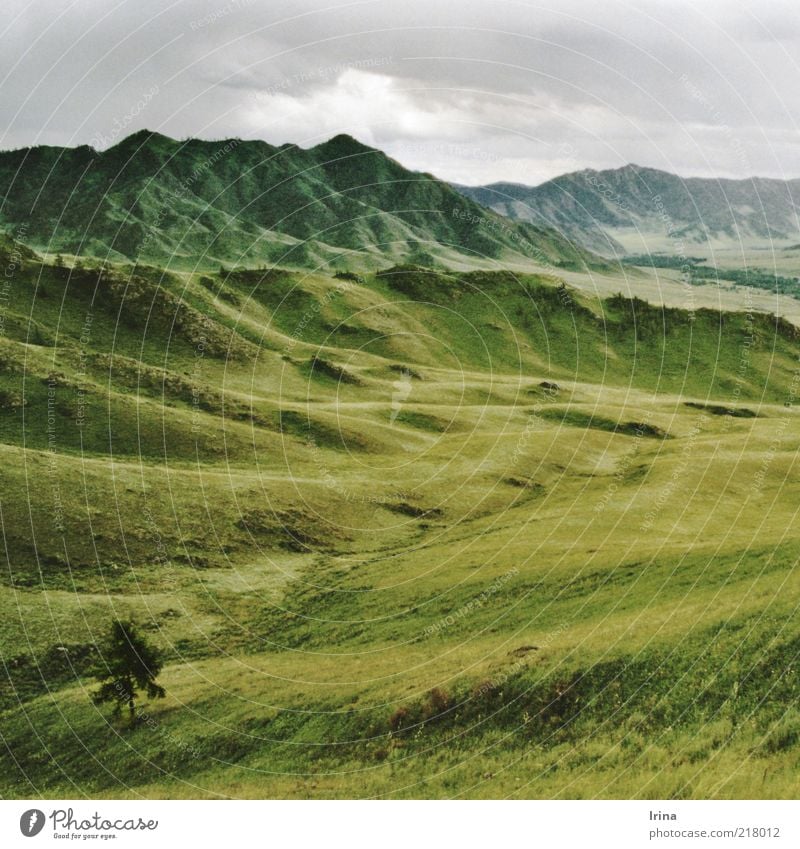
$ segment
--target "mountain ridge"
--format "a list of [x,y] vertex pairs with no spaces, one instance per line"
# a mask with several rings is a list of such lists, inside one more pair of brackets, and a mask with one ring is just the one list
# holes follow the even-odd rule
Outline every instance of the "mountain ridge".
[[553,231],[523,222],[510,222],[459,194],[448,184],[429,175],[412,172],[382,152],[341,133],[306,150],[290,143],[276,147],[262,140],[178,140],[143,129],[100,152],[86,145],[74,148],[38,147],[0,152],[0,226],[41,252],[94,256],[121,261],[141,260],[182,264],[281,264],[307,267],[348,265],[389,266],[401,261],[440,264],[532,261],[566,268],[602,265],[602,261]]
[[477,187],[454,185],[464,195],[510,218],[552,227],[588,249],[608,256],[666,250],[679,253],[684,243],[695,246],[722,247],[753,243],[797,241],[800,233],[797,209],[800,204],[800,178],[784,180],[756,176],[742,179],[683,177],[658,169],[630,163],[619,168],[602,170],[586,169],[565,174],[534,186],[522,183],[500,182]]

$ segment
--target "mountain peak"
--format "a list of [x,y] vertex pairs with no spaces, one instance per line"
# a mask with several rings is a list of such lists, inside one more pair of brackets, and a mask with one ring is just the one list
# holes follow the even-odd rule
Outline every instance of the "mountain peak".
[[345,134],[339,134],[326,141],[314,147],[313,150],[321,152],[327,156],[335,158],[360,154],[375,151],[375,149],[360,142],[352,136]]
[[[682,179],[671,173],[649,166],[642,166],[635,163],[628,163],[618,168],[612,170],[616,173],[627,175],[636,176],[648,174],[649,175],[665,175],[671,178]],[[602,171],[597,173],[603,173]]]
[[108,148],[108,150],[121,149],[137,149],[145,146],[149,146],[165,144],[175,144],[175,140],[163,134],[146,129],[142,129],[127,136],[115,144]]

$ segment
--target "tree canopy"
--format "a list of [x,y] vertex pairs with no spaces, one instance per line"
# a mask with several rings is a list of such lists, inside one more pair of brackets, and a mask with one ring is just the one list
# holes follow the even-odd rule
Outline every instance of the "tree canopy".
[[129,710],[130,724],[134,725],[136,694],[143,690],[149,698],[163,698],[166,690],[155,681],[162,668],[163,663],[157,650],[140,635],[132,622],[116,620],[112,625],[102,656],[102,668],[96,676],[102,684],[92,697],[96,704],[109,703],[114,704],[114,714],[119,715],[126,704]]

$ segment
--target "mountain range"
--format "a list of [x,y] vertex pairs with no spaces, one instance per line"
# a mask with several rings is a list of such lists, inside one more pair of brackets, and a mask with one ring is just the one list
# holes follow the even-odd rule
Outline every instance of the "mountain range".
[[553,230],[524,221],[512,222],[475,203],[431,175],[409,171],[383,153],[342,134],[307,150],[291,144],[274,147],[262,141],[174,139],[143,129],[101,153],[89,146],[71,148],[39,146],[0,153],[0,224],[10,236],[46,254],[66,253],[123,261],[137,260],[192,268],[224,263],[248,266],[264,264],[311,267],[387,267],[400,260],[424,265],[531,262],[563,268],[580,268],[600,261]]
[[741,180],[723,179],[685,178],[660,170],[631,164],[620,168],[600,171],[587,169],[563,175],[536,186],[505,182],[476,187],[455,186],[463,195],[513,220],[529,222],[556,229],[572,241],[607,256],[665,250],[676,255],[697,247],[722,248],[800,241],[798,206],[800,202],[800,179],[784,180],[753,177]]
[[0,152],[0,225],[13,239],[49,256],[59,253],[193,268],[219,265],[351,268],[370,270],[403,262],[455,268],[527,264],[566,269],[603,268],[605,258],[662,251],[678,256],[702,250],[791,245],[800,242],[800,180],[684,178],[661,170],[634,165],[608,170],[583,169],[534,186],[505,182],[475,187],[449,184],[430,174],[411,171],[379,150],[343,134],[308,149],[289,144],[274,146],[262,141],[175,139],[143,129],[102,152],[89,147],[40,146]]

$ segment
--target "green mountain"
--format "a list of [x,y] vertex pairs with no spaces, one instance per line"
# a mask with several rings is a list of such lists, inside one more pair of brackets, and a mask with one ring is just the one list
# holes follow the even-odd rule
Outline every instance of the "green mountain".
[[293,145],[274,147],[262,141],[178,141],[142,130],[102,153],[86,146],[74,148],[36,147],[0,153],[0,225],[30,246],[49,254],[64,253],[108,259],[168,263],[175,267],[213,267],[221,262],[249,266],[267,264],[375,268],[402,261],[452,265],[522,262],[577,268],[599,260],[556,233],[534,224],[512,223],[470,201],[431,175],[411,172],[381,152],[342,134],[307,151]]
[[649,250],[665,250],[678,254],[693,247],[760,246],[784,242],[796,243],[800,237],[797,209],[800,202],[800,181],[757,178],[743,180],[684,178],[657,169],[628,165],[618,169],[598,171],[589,169],[563,175],[537,186],[528,186],[514,183],[497,183],[480,187],[455,186],[463,195],[514,220],[530,222],[555,229],[588,249],[610,256],[625,252],[645,253]]

